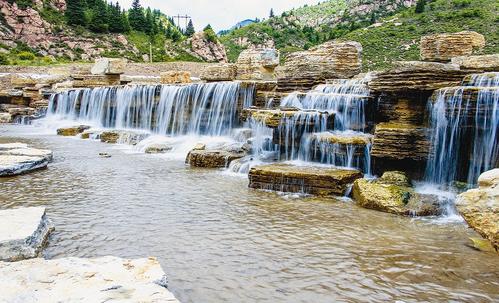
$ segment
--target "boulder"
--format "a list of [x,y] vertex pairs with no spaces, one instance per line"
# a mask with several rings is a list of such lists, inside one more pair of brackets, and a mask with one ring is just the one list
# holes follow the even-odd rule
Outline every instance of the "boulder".
[[100,138],[101,142],[113,144],[124,144],[135,145],[149,136],[149,134],[140,132],[129,131],[119,130],[112,130],[110,131],[105,131],[100,134]]
[[353,188],[353,197],[358,205],[362,207],[389,213],[406,216],[429,216],[440,215],[443,211],[442,205],[437,196],[416,193],[409,183],[408,179],[402,172],[385,172],[381,178],[375,180],[359,179],[355,181]]
[[460,70],[459,66],[455,64],[447,64],[432,62],[410,61],[395,62],[393,68],[385,71],[373,74],[372,80],[369,83],[369,87],[372,91],[381,93],[386,92],[391,93],[422,92],[430,92],[440,88],[459,85],[466,72]]
[[285,63],[278,71],[278,91],[310,90],[314,86],[321,83],[325,83],[327,79],[344,79],[353,77],[361,72],[362,63],[361,59],[362,47],[360,43],[351,41],[343,42],[330,41],[313,48],[307,51],[295,52],[287,56]]
[[275,49],[248,49],[241,52],[236,63],[237,67],[237,80],[272,80],[276,78],[275,69],[279,64],[279,52]]
[[178,84],[191,83],[191,76],[190,72],[184,71],[166,71],[168,72],[163,72],[159,75],[161,76],[160,82],[163,84]]
[[167,290],[167,279],[161,265],[155,258],[139,259],[131,260],[108,256],[95,259],[65,258],[50,260],[39,258],[10,263],[0,262],[0,285],[2,285],[2,292],[0,292],[0,301],[5,302],[150,302],[179,303],[172,293]]
[[486,239],[490,241],[495,250],[499,252],[499,167],[490,171],[484,173],[479,177],[478,182],[479,188],[470,190],[458,196],[456,200],[456,206],[459,212],[470,226],[482,236]]
[[202,71],[200,78],[205,81],[209,82],[224,81],[232,81],[236,79],[237,71],[237,67],[235,64],[227,63],[220,64],[216,64],[210,65]]
[[249,174],[249,187],[251,188],[284,192],[303,193],[324,196],[337,195],[341,196],[347,192],[350,185],[358,178],[362,178],[363,174],[357,170],[335,168],[316,166],[297,166],[286,164],[281,164],[273,164],[251,167]]
[[57,129],[57,135],[62,136],[76,136],[91,128],[90,126],[84,125],[77,125],[79,126],[74,126],[65,128],[61,128]]
[[[54,229],[51,221],[46,216],[45,207],[32,207],[30,208],[24,208],[1,210],[0,213],[0,261],[7,261],[11,262],[31,258],[37,257],[46,243],[49,235]],[[0,293],[0,301],[2,296]]]
[[96,60],[94,65],[91,70],[92,75],[119,75],[124,73],[128,62],[127,59],[119,58],[102,58],[97,60]]
[[7,113],[0,113],[0,123],[11,123],[13,122],[13,118],[11,114]]
[[493,54],[491,55],[486,55],[466,56],[454,57],[451,62],[454,64],[459,65],[462,70],[467,70],[484,72],[491,71],[499,71],[499,54]]
[[420,46],[421,59],[424,61],[439,61],[443,62],[450,61],[453,57],[471,55],[474,50],[481,49],[485,46],[485,40],[484,36],[476,32],[470,31],[462,31],[464,32],[453,33],[437,34],[421,37]]

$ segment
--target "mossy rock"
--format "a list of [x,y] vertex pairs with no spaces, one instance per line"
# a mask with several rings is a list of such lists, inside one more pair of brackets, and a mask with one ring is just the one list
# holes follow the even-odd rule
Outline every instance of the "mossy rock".
[[86,130],[90,129],[90,126],[83,125],[79,125],[79,126],[70,127],[66,128],[61,128],[57,129],[57,134],[60,136],[77,136],[77,135],[82,133]]

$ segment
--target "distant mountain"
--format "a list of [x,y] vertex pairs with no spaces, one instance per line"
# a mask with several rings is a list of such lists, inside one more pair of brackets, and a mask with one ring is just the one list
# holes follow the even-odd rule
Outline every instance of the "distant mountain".
[[254,23],[258,23],[260,21],[257,19],[248,19],[241,21],[236,24],[229,29],[227,30],[222,30],[218,32],[218,35],[225,35],[231,32],[232,31],[236,30]]

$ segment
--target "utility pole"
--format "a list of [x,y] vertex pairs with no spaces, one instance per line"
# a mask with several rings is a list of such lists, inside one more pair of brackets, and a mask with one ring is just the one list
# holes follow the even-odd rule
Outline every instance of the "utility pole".
[[191,17],[187,15],[184,16],[180,15],[176,15],[178,16],[173,16],[174,20],[176,17],[177,21],[177,26],[181,27],[180,26],[180,19],[185,19],[185,28],[187,28],[188,24],[188,20],[192,18]]

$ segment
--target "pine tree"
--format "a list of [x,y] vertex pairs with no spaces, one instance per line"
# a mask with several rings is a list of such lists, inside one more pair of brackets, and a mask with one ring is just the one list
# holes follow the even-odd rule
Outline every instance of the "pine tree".
[[275,16],[274,13],[273,8],[271,8],[269,16],[269,18],[273,18]]
[[67,6],[65,14],[65,16],[69,25],[79,25],[84,26],[86,25],[85,18],[85,13],[84,13],[86,6],[86,4],[84,0],[67,0],[66,2]]
[[153,17],[152,12],[150,8],[147,8],[146,10],[145,17],[145,21],[144,32],[145,32],[150,35],[154,35],[155,33],[154,34],[155,21]]
[[195,31],[195,29],[193,25],[192,19],[190,19],[188,23],[187,27],[185,31],[185,35],[189,37],[192,37],[194,35]]
[[89,24],[89,29],[95,32],[101,32],[99,33],[107,32],[109,28],[109,20],[108,7],[107,3],[103,0],[96,0],[92,8],[92,18]]
[[415,12],[418,13],[423,13],[425,9],[426,4],[426,0],[418,0],[415,8]]
[[109,6],[108,16],[109,22],[108,21],[109,27],[109,31],[112,32],[117,33],[121,33],[125,32],[124,18],[123,18],[121,9],[118,2],[117,1],[115,5],[112,4],[112,2]]
[[132,4],[132,8],[129,11],[128,17],[130,25],[131,28],[138,31],[146,31],[147,26],[146,22],[147,24],[146,18],[144,14],[144,11],[140,4],[140,0],[134,0]]

